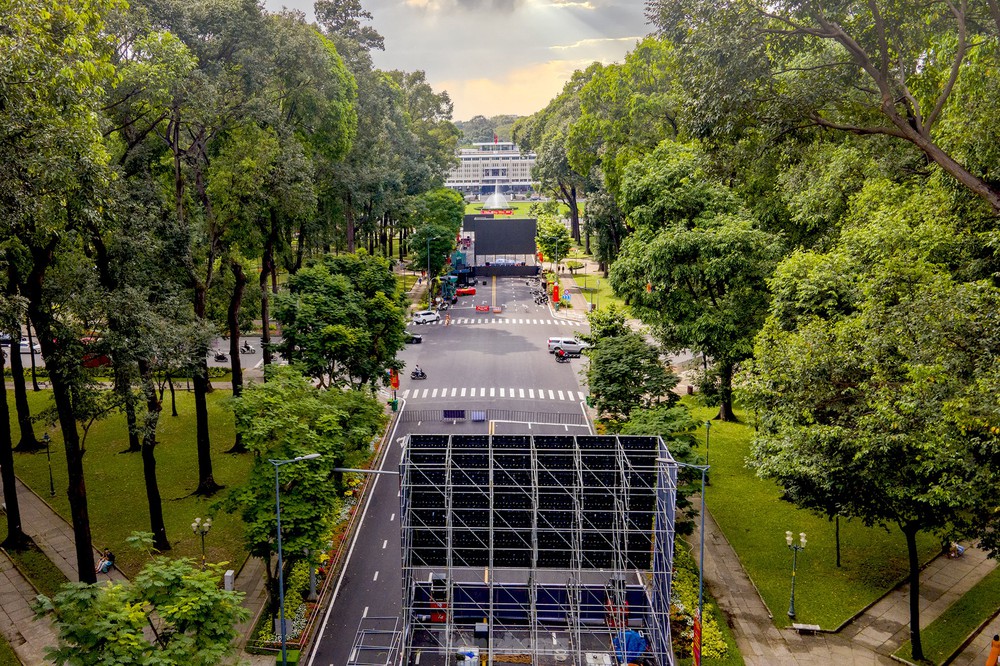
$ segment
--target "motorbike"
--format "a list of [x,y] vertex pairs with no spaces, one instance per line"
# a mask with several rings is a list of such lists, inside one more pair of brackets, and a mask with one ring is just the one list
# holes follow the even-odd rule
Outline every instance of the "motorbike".
[[426,379],[427,377],[426,373],[421,370],[415,370],[411,372],[410,376],[412,380],[419,380]]
[[249,342],[245,342],[241,345],[239,350],[241,354],[252,354],[256,352],[256,348],[249,343]]
[[214,362],[228,362],[229,360],[228,356],[224,352],[220,351],[216,351],[214,354]]

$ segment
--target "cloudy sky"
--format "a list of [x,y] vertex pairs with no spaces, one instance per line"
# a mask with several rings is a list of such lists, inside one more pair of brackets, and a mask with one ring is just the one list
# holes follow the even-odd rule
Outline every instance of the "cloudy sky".
[[[362,0],[363,6],[375,16],[372,24],[385,38],[385,51],[374,53],[376,65],[383,69],[424,70],[435,90],[447,90],[455,105],[454,120],[466,120],[475,115],[517,114],[526,116],[542,108],[561,88],[574,70],[583,68],[594,61],[620,61],[649,30],[643,17],[643,0]],[[312,0],[265,0],[266,7],[274,12],[284,7],[301,10],[312,20]]]

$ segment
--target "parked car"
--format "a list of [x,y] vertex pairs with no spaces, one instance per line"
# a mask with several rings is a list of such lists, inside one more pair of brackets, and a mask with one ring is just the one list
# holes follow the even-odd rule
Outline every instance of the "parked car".
[[550,337],[547,341],[548,353],[554,353],[556,349],[561,349],[569,353],[579,353],[591,345],[571,337]]
[[20,341],[20,353],[25,354],[31,353],[32,350],[36,353],[41,353],[41,348],[39,343],[32,341],[30,347],[28,340],[22,338]]
[[406,331],[405,334],[405,342],[411,344],[421,344],[423,339],[421,335]]
[[440,321],[441,317],[439,313],[429,310],[419,311],[414,314],[412,318],[413,323],[418,324],[432,323]]

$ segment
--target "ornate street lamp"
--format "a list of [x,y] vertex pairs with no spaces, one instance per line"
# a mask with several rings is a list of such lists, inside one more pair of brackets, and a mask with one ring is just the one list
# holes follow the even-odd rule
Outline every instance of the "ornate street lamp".
[[788,612],[788,616],[793,619],[796,617],[795,610],[795,583],[797,560],[797,556],[798,552],[804,550],[807,544],[806,535],[804,532],[799,533],[799,544],[793,543],[793,534],[790,530],[785,532],[786,544],[793,554],[790,604]]
[[193,533],[200,536],[201,542],[202,562],[201,567],[204,572],[206,565],[205,538],[212,526],[211,518],[206,518],[203,522],[200,517],[195,519],[191,526]]

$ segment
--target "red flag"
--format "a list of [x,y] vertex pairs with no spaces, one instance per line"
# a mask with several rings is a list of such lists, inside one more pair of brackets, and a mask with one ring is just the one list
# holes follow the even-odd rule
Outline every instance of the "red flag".
[[696,616],[694,620],[692,652],[695,666],[701,666],[702,631],[700,618]]
[[494,144],[496,145],[498,142],[499,138],[497,134],[495,132],[494,135]]

